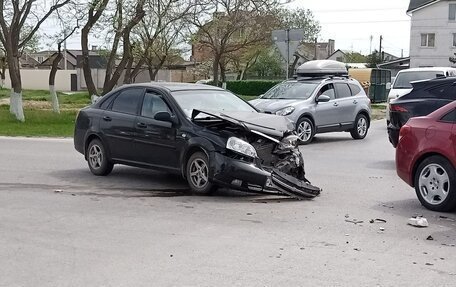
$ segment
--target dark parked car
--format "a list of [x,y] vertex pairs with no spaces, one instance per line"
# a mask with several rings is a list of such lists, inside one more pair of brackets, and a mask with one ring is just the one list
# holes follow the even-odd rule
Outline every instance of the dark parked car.
[[389,106],[390,122],[387,127],[388,131],[389,139],[393,146],[396,147],[398,142],[399,132],[402,126],[412,117],[425,116],[452,101],[456,100],[456,77],[451,77],[445,78],[445,77],[422,81],[412,83],[413,88],[411,92],[397,99],[391,101]]
[[437,211],[450,211],[456,208],[456,103],[455,101],[426,116],[411,118],[400,130],[399,142],[396,151],[396,163],[397,173],[406,183],[415,188],[418,197],[420,201],[426,208]]
[[285,117],[260,113],[250,105],[230,92],[208,85],[164,83],[126,85],[105,95],[96,103],[80,111],[75,125],[74,143],[76,150],[84,155],[93,174],[98,175],[106,175],[110,173],[114,164],[124,164],[133,166],[158,169],[181,174],[186,179],[192,191],[201,194],[206,194],[221,185],[241,190],[260,192],[273,190],[296,197],[313,197],[319,194],[320,189],[311,185],[304,175],[304,163],[301,153],[297,147],[298,137],[291,132],[295,128]]

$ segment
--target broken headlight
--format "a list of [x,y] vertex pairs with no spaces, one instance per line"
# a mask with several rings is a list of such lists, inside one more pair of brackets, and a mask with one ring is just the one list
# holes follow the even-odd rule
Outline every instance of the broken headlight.
[[255,149],[252,145],[245,141],[235,137],[230,137],[227,142],[226,147],[228,149],[236,152],[253,158],[257,157],[257,153]]
[[291,135],[284,137],[280,142],[277,148],[281,150],[294,148],[298,146],[298,143],[299,137],[295,135]]
[[286,116],[292,114],[295,109],[296,108],[290,106],[279,110],[274,113],[277,115],[282,116]]

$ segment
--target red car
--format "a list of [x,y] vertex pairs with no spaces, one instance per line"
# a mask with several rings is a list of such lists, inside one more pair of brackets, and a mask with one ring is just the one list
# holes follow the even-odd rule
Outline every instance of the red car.
[[397,173],[406,183],[415,188],[416,193],[422,205],[431,210],[438,211],[450,211],[456,209],[456,100],[426,116],[411,118],[400,130],[398,145],[396,151],[396,165]]

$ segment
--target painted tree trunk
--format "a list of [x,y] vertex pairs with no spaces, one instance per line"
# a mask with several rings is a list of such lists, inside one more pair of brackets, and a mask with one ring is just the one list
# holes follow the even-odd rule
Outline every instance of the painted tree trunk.
[[8,67],[10,75],[11,84],[12,90],[11,88],[10,101],[10,113],[14,115],[17,120],[24,122],[25,120],[23,109],[22,94],[22,90],[20,70],[19,61],[17,57],[14,57],[11,52],[8,56]]
[[59,102],[55,88],[55,86],[53,85],[49,85],[49,89],[52,101],[53,112],[58,113],[60,113]]
[[58,113],[60,113],[59,103],[56,91],[55,90],[55,79],[58,68],[59,61],[60,62],[63,58],[63,56],[60,51],[60,47],[61,43],[59,43],[58,46],[58,51],[59,51],[57,55],[54,59],[52,63],[52,67],[49,76],[49,89],[51,97],[53,109],[53,112]]

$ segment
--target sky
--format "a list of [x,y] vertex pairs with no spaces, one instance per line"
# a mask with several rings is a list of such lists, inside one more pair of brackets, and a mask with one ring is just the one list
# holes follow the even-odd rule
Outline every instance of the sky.
[[[383,37],[383,42],[382,46],[384,51],[399,57],[409,55],[410,19],[406,12],[410,0],[330,0],[326,1],[322,0],[295,0],[286,6],[292,8],[299,7],[309,9],[313,12],[315,19],[319,21],[321,26],[321,32],[319,40],[325,42],[329,39],[335,39],[335,49],[347,50],[369,54],[370,50],[379,50],[379,41],[381,34]],[[373,36],[371,47],[370,36]]]

